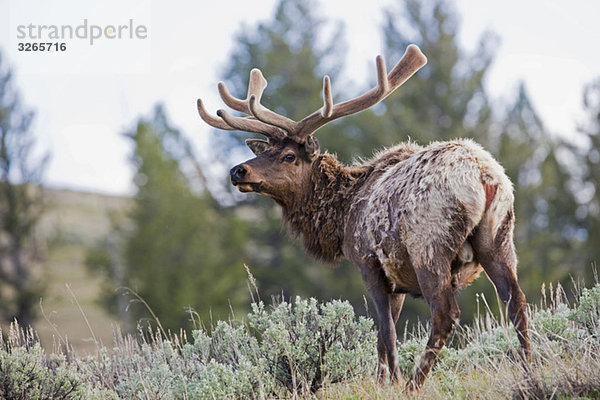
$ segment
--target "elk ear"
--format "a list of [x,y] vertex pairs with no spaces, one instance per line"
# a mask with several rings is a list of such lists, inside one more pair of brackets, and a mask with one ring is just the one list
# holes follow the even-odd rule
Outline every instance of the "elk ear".
[[306,152],[311,159],[313,158],[320,153],[320,146],[316,138],[311,135],[307,137],[304,145]]
[[245,142],[252,152],[257,156],[266,151],[269,147],[270,146],[268,142],[264,140],[258,139],[247,139]]

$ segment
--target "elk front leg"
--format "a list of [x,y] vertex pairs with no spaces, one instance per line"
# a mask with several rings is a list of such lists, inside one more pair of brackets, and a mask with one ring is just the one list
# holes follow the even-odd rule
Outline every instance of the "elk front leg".
[[[387,296],[389,296],[391,307],[392,323],[393,321],[392,328],[395,334],[396,332],[396,325],[404,303],[405,295],[404,293],[391,293]],[[380,383],[385,381],[386,370],[388,369],[388,361],[387,352],[383,351],[379,352],[379,345],[378,347],[378,351],[381,359],[379,363],[378,374],[378,379]],[[395,381],[393,374],[392,376],[392,380]],[[394,354],[397,354],[395,350],[394,349]],[[390,366],[390,370],[392,370]],[[378,338],[379,341],[379,335]]]
[[362,279],[369,294],[374,303],[378,319],[379,326],[377,347],[378,353],[378,380],[381,384],[385,380],[386,374],[386,370],[389,369],[392,382],[397,382],[400,377],[397,357],[396,344],[397,335],[396,337],[395,323],[400,313],[404,298],[404,294],[399,296],[390,293],[385,276],[381,268],[374,268],[370,266],[364,265],[361,268]]
[[460,311],[456,302],[452,289],[449,275],[442,277],[427,270],[423,269],[417,273],[423,294],[429,304],[432,316],[432,324],[430,337],[427,344],[425,352],[407,385],[407,391],[414,391],[420,389],[428,374],[437,360],[438,355],[444,345],[460,315]]

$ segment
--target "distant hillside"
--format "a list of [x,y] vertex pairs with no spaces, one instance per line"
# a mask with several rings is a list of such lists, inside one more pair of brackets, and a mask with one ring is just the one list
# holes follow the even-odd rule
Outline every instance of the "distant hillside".
[[[43,249],[42,254],[41,272],[46,287],[46,291],[41,302],[46,319],[42,314],[41,309],[35,326],[42,342],[48,348],[60,334],[63,340],[68,340],[78,352],[94,351],[95,347],[92,339],[93,335],[110,348],[113,340],[113,327],[116,323],[116,319],[107,314],[96,302],[99,292],[99,278],[91,275],[84,265],[86,249],[109,233],[111,215],[124,215],[132,204],[130,198],[71,191],[46,189],[47,210],[39,224],[37,238]],[[66,285],[69,286],[82,310],[77,305]],[[84,318],[84,313],[91,325],[91,332]]]
[[62,235],[63,239],[84,242],[89,244],[99,239],[108,233],[110,226],[109,215],[113,213],[124,214],[132,204],[132,199],[127,197],[112,196],[92,193],[67,190],[61,190],[45,189],[47,207],[47,211],[39,225],[39,231],[43,238],[51,238],[57,234]]

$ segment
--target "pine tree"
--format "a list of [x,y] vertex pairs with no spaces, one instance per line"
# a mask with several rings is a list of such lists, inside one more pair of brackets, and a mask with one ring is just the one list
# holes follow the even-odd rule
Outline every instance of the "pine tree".
[[584,168],[582,179],[583,183],[581,199],[584,204],[580,211],[582,224],[585,229],[586,242],[585,251],[585,269],[587,273],[588,280],[591,280],[591,271],[590,264],[595,265],[596,269],[600,263],[600,229],[600,109],[600,78],[585,87],[583,99],[584,107],[588,115],[588,120],[580,126],[579,130],[584,136],[587,142],[581,155]]
[[16,320],[23,326],[31,325],[35,315],[34,311],[42,292],[42,285],[35,277],[32,271],[38,249],[34,239],[34,229],[43,211],[43,191],[41,185],[41,179],[45,164],[45,159],[35,160],[32,154],[34,142],[30,128],[35,113],[26,109],[21,103],[19,94],[12,86],[12,73],[6,66],[0,52],[0,310],[3,320],[8,321]]
[[561,281],[565,283],[581,263],[578,241],[576,237],[578,226],[576,215],[578,204],[569,184],[573,177],[558,155],[562,152],[570,152],[569,147],[548,133],[532,104],[523,84],[521,83],[514,103],[507,112],[498,135],[490,139],[492,143],[496,143],[496,155],[502,162],[515,187],[515,208],[516,216],[515,241],[519,258],[519,268],[523,290],[530,295],[532,301],[538,297],[540,283]]
[[424,144],[434,140],[445,140],[463,137],[468,137],[484,141],[490,126],[492,112],[483,83],[493,58],[496,39],[493,35],[488,33],[482,36],[475,54],[469,54],[460,47],[458,35],[459,29],[458,16],[449,2],[444,0],[421,1],[417,0],[399,0],[396,8],[385,11],[385,24],[383,28],[386,60],[398,60],[410,42],[417,44],[428,58],[428,64],[414,76],[406,86],[401,88],[385,102],[386,114],[382,117],[386,122],[385,132],[387,144],[410,138]]
[[[180,133],[170,125],[162,107],[157,106],[151,119],[141,119],[134,130],[128,134],[135,146],[132,162],[136,170],[134,181],[137,191],[129,220],[121,224],[120,240],[107,240],[102,247],[88,252],[88,266],[103,270],[112,283],[112,291],[123,284],[138,295],[130,297],[134,300],[139,296],[158,318],[165,329],[177,330],[194,326],[197,317],[208,326],[212,320],[225,319],[231,316],[231,309],[242,310],[247,308],[249,295],[243,263],[246,234],[245,225],[230,211],[220,207],[205,188],[192,189],[189,176],[183,172],[184,164],[194,163],[189,144]],[[121,254],[125,272],[120,279],[116,278],[108,245],[121,242],[123,247],[116,253]],[[129,308],[135,322],[142,318],[152,319],[146,305],[135,304]],[[108,292],[109,309],[115,311],[114,297]]]

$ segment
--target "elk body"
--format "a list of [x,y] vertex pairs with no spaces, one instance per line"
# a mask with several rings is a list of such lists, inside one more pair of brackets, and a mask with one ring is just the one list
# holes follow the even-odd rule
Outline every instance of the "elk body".
[[261,133],[269,140],[248,139],[246,143],[257,157],[231,168],[231,182],[242,192],[258,192],[274,199],[283,209],[283,217],[294,233],[302,235],[307,252],[321,260],[332,263],[345,257],[358,267],[367,291],[374,302],[379,323],[378,340],[379,379],[383,380],[388,370],[393,381],[399,380],[395,328],[406,294],[421,296],[427,301],[432,314],[431,331],[426,350],[408,383],[408,389],[419,389],[436,360],[460,314],[454,295],[485,271],[495,286],[517,331],[524,359],[530,359],[525,297],[518,284],[516,274],[517,261],[513,244],[513,188],[501,166],[480,146],[469,140],[436,142],[424,147],[410,142],[387,149],[366,162],[350,166],[343,165],[333,155],[321,152],[313,133],[327,122],[368,108],[385,98],[428,61],[416,45],[410,45],[403,57],[388,75],[382,57],[377,57],[378,86],[359,97],[333,105],[329,77],[324,78],[323,90],[324,106],[298,122],[272,112],[259,103],[266,81],[256,68],[251,73],[247,98],[243,100],[232,97],[221,82],[218,87],[222,100],[233,109],[245,113],[249,117],[234,117],[222,109],[217,112],[218,118],[208,114],[199,99],[198,110],[203,120],[216,128]]

